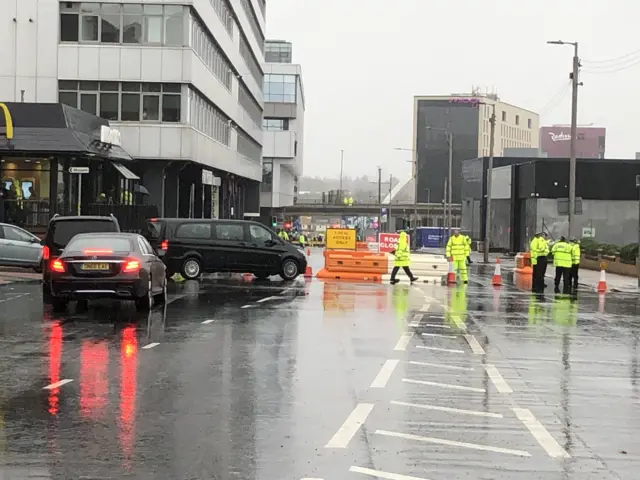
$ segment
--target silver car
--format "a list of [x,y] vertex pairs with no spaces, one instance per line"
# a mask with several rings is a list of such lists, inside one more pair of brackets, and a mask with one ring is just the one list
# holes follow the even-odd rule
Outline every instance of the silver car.
[[8,266],[29,267],[39,271],[41,267],[42,248],[40,239],[36,236],[25,230],[14,225],[0,223],[0,266]]

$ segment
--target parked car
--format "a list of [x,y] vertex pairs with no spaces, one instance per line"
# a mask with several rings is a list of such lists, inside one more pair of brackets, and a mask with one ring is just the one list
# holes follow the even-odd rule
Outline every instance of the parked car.
[[75,235],[83,233],[114,232],[120,232],[120,228],[117,220],[113,215],[109,216],[63,216],[55,215],[50,221],[41,247],[42,255],[42,267],[43,275],[42,282],[43,300],[48,301],[50,294],[49,286],[50,274],[49,263],[60,255],[69,242]]
[[0,223],[0,266],[14,266],[19,267],[32,268],[39,272],[41,268],[42,247],[40,238],[21,228],[16,226],[4,223]]
[[202,273],[228,272],[251,273],[260,279],[279,274],[284,280],[292,280],[305,271],[307,262],[304,252],[279,238],[272,230],[257,222],[240,220],[225,220],[158,218],[149,220],[142,234],[147,238],[167,267],[169,277],[178,272],[186,279],[198,279]]
[[149,242],[142,235],[129,233],[91,233],[77,235],[72,238],[60,256],[53,259],[48,264],[49,278],[48,282],[54,308],[59,310],[65,308],[70,300],[89,300],[103,298],[113,298],[127,300],[134,300],[139,311],[152,308],[154,302],[164,304],[167,297],[167,278],[165,265],[155,254]]

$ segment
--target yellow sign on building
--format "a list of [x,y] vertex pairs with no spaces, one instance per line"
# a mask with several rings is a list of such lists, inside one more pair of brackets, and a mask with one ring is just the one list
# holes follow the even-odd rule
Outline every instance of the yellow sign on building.
[[357,238],[355,229],[347,229],[327,228],[326,233],[326,249],[333,249],[356,250],[356,242]]

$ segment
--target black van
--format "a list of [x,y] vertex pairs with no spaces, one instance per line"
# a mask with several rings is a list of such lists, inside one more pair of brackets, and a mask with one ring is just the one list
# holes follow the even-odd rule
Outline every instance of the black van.
[[278,274],[285,280],[291,280],[305,272],[307,261],[304,252],[291,244],[279,238],[274,232],[263,225],[254,221],[166,218],[149,219],[143,234],[152,245],[167,267],[168,277],[178,272],[186,279],[196,279],[203,273],[225,272],[252,273],[260,280]]

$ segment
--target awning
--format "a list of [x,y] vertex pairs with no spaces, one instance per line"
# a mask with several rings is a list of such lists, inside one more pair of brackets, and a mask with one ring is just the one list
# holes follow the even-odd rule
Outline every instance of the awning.
[[138,180],[141,178],[140,177],[136,175],[127,168],[121,164],[117,163],[112,163],[113,167],[127,180]]

